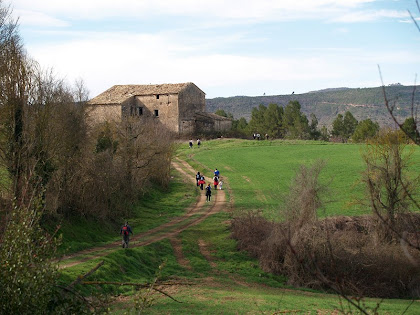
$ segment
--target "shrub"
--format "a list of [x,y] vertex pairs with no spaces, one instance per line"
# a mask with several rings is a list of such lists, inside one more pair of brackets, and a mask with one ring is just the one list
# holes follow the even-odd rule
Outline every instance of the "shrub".
[[326,186],[318,182],[323,163],[317,162],[311,167],[301,167],[293,181],[289,194],[286,198],[285,207],[282,212],[285,221],[278,223],[269,222],[254,212],[235,219],[232,226],[233,237],[237,239],[239,247],[248,251],[259,259],[261,267],[266,271],[287,276],[290,285],[329,290],[348,298],[348,295],[395,298],[415,298],[420,296],[420,283],[418,275],[420,274],[420,251],[414,246],[408,246],[409,242],[419,241],[420,214],[398,213],[399,230],[404,232],[405,237],[400,243],[387,241],[376,232],[377,220],[375,216],[353,217],[337,217],[317,220],[317,212],[322,205],[321,194],[326,191]]
[[57,280],[58,274],[57,266],[49,259],[54,255],[57,244],[55,240],[41,229],[39,225],[41,204],[39,199],[35,203],[28,207],[15,207],[12,212],[5,231],[1,239],[0,258],[0,288],[0,313],[5,314],[45,314],[54,291],[54,286]]
[[264,219],[258,212],[250,211],[244,215],[235,217],[232,221],[232,237],[238,241],[239,248],[248,251],[252,256],[256,257],[260,257],[262,253],[261,243],[270,235],[273,225],[273,224]]
[[[409,172],[410,154],[406,153],[406,143],[403,135],[401,131],[384,130],[375,139],[369,142],[362,156],[366,164],[366,171],[364,172],[362,181],[366,184],[367,192],[367,199],[374,215],[377,219],[377,233],[386,241],[399,241],[403,236],[405,223],[401,221],[408,217],[400,215],[411,212],[418,204],[416,195],[420,180],[420,175],[413,179],[413,176],[409,176]],[[420,250],[419,243],[416,247]]]

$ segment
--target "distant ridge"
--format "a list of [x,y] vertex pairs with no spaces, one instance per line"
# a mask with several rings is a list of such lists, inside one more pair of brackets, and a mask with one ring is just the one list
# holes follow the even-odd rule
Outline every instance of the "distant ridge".
[[351,89],[352,88],[343,87],[340,87],[336,88],[329,88],[318,90],[312,91],[307,92],[309,93],[314,93],[323,92],[340,91]]
[[[330,88],[301,94],[283,95],[259,96],[250,97],[248,96],[238,96],[223,98],[206,99],[206,107],[209,112],[214,112],[219,109],[225,110],[225,112],[232,113],[236,120],[243,116],[249,121],[251,116],[252,108],[257,107],[261,104],[268,106],[271,102],[284,107],[290,101],[294,100],[299,101],[302,107],[302,111],[308,116],[313,112],[318,119],[320,125],[329,126],[339,113],[344,113],[349,110],[359,121],[365,119],[369,118],[377,122],[382,126],[392,126],[394,125],[386,109],[384,99],[382,87],[366,88],[352,88],[340,87],[338,88]],[[402,121],[409,116],[414,86],[405,86],[398,84],[393,84],[386,87],[387,98],[394,104],[395,102],[397,115]],[[415,98],[418,104],[420,98],[420,89],[416,91]]]

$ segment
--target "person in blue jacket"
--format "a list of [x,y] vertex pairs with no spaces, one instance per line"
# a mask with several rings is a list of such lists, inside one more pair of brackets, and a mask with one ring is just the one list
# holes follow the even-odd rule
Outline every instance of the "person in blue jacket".
[[220,172],[218,172],[220,171],[216,168],[214,172],[214,175],[217,177],[219,177]]

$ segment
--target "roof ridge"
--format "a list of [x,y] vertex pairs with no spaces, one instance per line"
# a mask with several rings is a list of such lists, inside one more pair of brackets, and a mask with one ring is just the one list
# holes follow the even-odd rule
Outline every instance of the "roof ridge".
[[196,86],[193,82],[187,82],[183,83],[173,83],[151,84],[137,84],[115,85],[95,97],[89,101],[89,104],[116,104],[121,103],[127,99],[127,96],[130,97],[138,95],[144,95],[167,94],[178,94],[190,85],[193,85],[202,92],[204,93],[201,89]]

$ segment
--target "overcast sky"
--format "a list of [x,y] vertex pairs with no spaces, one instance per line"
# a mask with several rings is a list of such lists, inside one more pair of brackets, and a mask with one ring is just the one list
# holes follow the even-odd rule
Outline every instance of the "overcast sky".
[[385,84],[400,82],[405,85],[412,85],[420,68],[420,33],[413,23],[407,10],[420,17],[414,0],[194,0],[2,0],[11,4],[14,16],[19,17],[20,31],[28,53],[44,67],[52,67],[58,76],[66,78],[70,84],[76,79],[83,78],[92,98],[115,84],[149,84],[193,82],[207,94],[207,98],[245,95],[249,96],[300,93],[326,88],[341,87],[372,87],[381,85],[377,64],[381,67]]

